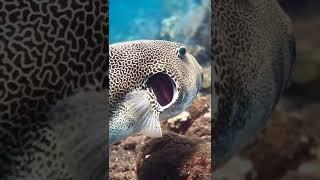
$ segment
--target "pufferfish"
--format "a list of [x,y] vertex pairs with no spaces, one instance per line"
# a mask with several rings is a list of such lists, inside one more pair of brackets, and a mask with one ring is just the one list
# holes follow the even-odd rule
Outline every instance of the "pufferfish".
[[295,41],[293,26],[289,17],[282,9],[277,0],[246,0],[242,1],[228,0],[212,1],[211,5],[213,10],[211,16],[214,20],[211,26],[212,32],[211,50],[212,56],[212,78],[212,100],[213,146],[212,155],[214,168],[220,167],[231,158],[241,152],[241,150],[254,141],[262,130],[266,125],[282,94],[289,85],[294,62],[296,58]]
[[202,85],[202,71],[201,67],[193,56],[188,53],[184,45],[178,43],[160,40],[136,40],[111,44],[109,47],[109,103],[110,107],[109,112],[109,144],[113,144],[118,141],[134,133],[141,132],[145,135],[151,137],[161,137],[162,133],[160,125],[160,120],[170,118],[179,114],[189,106],[191,105]]

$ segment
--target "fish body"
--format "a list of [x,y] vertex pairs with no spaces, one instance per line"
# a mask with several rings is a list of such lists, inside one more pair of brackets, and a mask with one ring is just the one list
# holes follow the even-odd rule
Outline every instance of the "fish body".
[[[106,100],[102,112],[101,108],[97,108],[101,113],[92,113],[90,103],[95,106],[97,102],[91,97],[105,94],[107,75],[107,52],[108,26],[108,4],[106,0],[98,1],[62,1],[58,0],[42,1],[33,0],[27,1],[9,1],[5,0],[0,2],[1,11],[0,16],[0,180],[57,180],[74,179],[78,180],[97,179],[105,179],[106,148],[105,118],[107,113],[105,109]],[[69,98],[73,99],[79,111],[87,113],[87,118],[76,117],[79,113],[70,104]],[[50,114],[58,115],[62,114],[69,115],[55,119]],[[86,97],[90,97],[92,101],[86,101]],[[56,108],[57,105],[63,108]],[[100,100],[99,105],[103,104]]]
[[170,118],[177,115],[190,106],[201,87],[202,81],[202,71],[200,66],[192,55],[188,53],[185,47],[181,44],[167,41],[157,40],[138,40],[111,44],[109,48],[109,77],[110,81],[109,88],[109,103],[110,107],[109,114],[109,144],[112,144],[136,132],[143,132],[145,135],[153,137],[161,137],[162,135],[160,124],[160,119]]
[[214,167],[225,162],[234,155],[240,152],[246,145],[254,140],[258,134],[264,127],[280,97],[280,96],[287,86],[289,81],[293,63],[295,59],[295,41],[291,22],[289,18],[283,11],[276,0],[246,0],[242,1],[226,0],[212,1],[212,16],[213,20],[212,27],[212,54],[213,58],[212,65],[213,72],[212,77],[213,95],[212,93],[213,131],[213,157]]

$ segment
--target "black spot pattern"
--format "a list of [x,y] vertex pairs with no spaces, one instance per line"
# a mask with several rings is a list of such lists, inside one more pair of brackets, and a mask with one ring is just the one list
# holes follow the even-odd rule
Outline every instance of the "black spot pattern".
[[63,160],[63,154],[59,151],[53,131],[47,119],[47,113],[51,106],[55,105],[57,101],[80,91],[87,90],[102,90],[106,88],[108,63],[107,62],[107,35],[108,31],[107,10],[107,0],[101,0],[23,0],[19,1],[3,0],[0,4],[0,133],[0,170],[1,180],[10,177],[15,177],[35,179],[46,179],[50,178],[65,179],[71,179]]
[[289,19],[279,6],[276,0],[247,0],[243,1],[227,0],[213,0],[211,5],[212,11],[212,57],[213,61],[212,65],[213,75],[212,81],[213,89],[212,100],[213,118],[213,162],[218,164],[223,162],[235,153],[239,152],[241,148],[250,142],[264,125],[278,100],[281,93],[285,87],[290,75],[291,68],[294,58],[292,51],[294,39],[292,33],[291,23]]

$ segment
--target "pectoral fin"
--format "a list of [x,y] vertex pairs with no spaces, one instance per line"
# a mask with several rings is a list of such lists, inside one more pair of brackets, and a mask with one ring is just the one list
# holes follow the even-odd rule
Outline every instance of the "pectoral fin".
[[150,99],[151,97],[150,93],[146,90],[141,90],[137,91],[134,91],[130,93],[126,96],[126,99],[125,104],[126,102],[128,108],[132,114],[132,117],[136,119],[135,129],[133,129],[137,132],[141,131],[144,135],[151,137],[162,137],[162,133],[161,128],[159,117],[160,111],[155,109],[152,107]]
[[145,135],[151,137],[162,137],[162,133],[159,118],[160,110],[153,108],[151,102],[152,96],[149,91],[145,90],[137,90],[127,94],[123,102],[112,114],[110,119],[109,128],[109,143],[112,144],[134,133],[141,132]]

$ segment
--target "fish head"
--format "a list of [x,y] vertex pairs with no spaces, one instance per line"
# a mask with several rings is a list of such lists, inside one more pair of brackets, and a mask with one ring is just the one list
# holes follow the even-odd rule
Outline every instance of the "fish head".
[[183,112],[186,108],[190,106],[197,95],[197,94],[202,86],[203,77],[202,72],[202,68],[198,63],[194,56],[189,53],[187,48],[183,44],[172,42],[165,41],[161,42],[159,42],[164,44],[165,54],[161,54],[162,58],[159,60],[163,63],[156,63],[157,65],[153,68],[155,69],[151,75],[147,78],[145,82],[146,88],[150,89],[154,94],[156,98],[161,111],[160,115],[160,119],[167,119],[175,116]]

